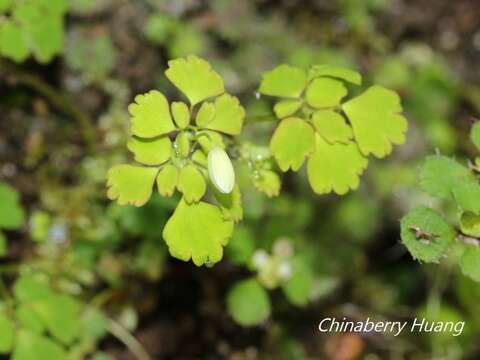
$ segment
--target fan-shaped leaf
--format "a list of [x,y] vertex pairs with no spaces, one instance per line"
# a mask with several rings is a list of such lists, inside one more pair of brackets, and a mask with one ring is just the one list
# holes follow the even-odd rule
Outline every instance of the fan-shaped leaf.
[[277,117],[281,119],[292,115],[296,113],[301,107],[303,103],[302,100],[298,99],[287,99],[289,100],[284,100],[279,102],[275,104],[274,109],[274,111]]
[[347,95],[347,90],[342,82],[334,79],[328,78],[316,78],[311,82],[306,91],[306,100],[309,105],[315,108],[328,108],[338,106],[340,103],[341,99]]
[[147,165],[158,165],[163,163],[170,159],[172,148],[170,139],[166,136],[150,139],[144,139],[132,136],[128,142],[127,147],[134,155],[135,160],[140,163]]
[[180,170],[177,187],[179,191],[183,193],[184,199],[187,203],[196,202],[202,198],[205,193],[206,189],[206,183],[200,171],[193,165],[187,165]]
[[306,122],[299,118],[293,117],[282,120],[272,137],[270,144],[270,148],[281,170],[285,172],[290,168],[294,171],[297,171],[303,164],[306,156],[314,150],[315,143],[314,132],[313,128]]
[[307,81],[307,76],[304,70],[284,64],[277,67],[270,71],[263,74],[259,90],[259,92],[266,95],[291,98],[299,97],[305,88]]
[[192,106],[208,98],[222,94],[224,91],[224,84],[222,78],[213,70],[208,62],[195,56],[188,56],[187,58],[183,58],[172,60],[168,62],[169,67],[165,73],[167,77],[178,89],[184,93],[189,100]]
[[310,69],[309,74],[309,80],[319,77],[331,77],[343,80],[351,83],[357,85],[361,85],[362,81],[362,76],[357,72],[343,67],[332,65],[327,64],[323,65],[315,65]]
[[159,193],[163,196],[169,196],[173,195],[178,182],[179,172],[177,168],[173,165],[169,164],[160,170],[156,181]]
[[12,356],[12,360],[27,360],[38,359],[59,360],[63,360],[67,359],[67,355],[63,348],[55,342],[44,336],[25,330],[19,330],[13,355]]
[[189,205],[182,199],[178,205],[174,213],[167,223],[163,232],[163,236],[168,246],[172,256],[187,262],[191,258],[196,265],[200,266],[206,263],[212,264],[221,260],[223,255],[223,248],[227,243],[233,231],[233,221],[226,221],[223,216],[221,210],[215,206],[204,202],[194,203]]
[[151,195],[154,181],[158,171],[158,168],[142,167],[123,164],[112,167],[108,173],[107,188],[108,186],[107,196],[112,200],[116,200],[121,205],[130,204],[136,206],[142,206],[148,201]]
[[352,129],[346,122],[342,115],[336,112],[328,110],[323,111],[316,111],[312,116],[312,121],[314,126],[316,130],[324,139],[330,143],[340,142],[343,143],[348,143],[352,139],[353,135]]
[[351,189],[357,189],[359,184],[359,177],[367,167],[368,161],[359,151],[357,146],[353,143],[343,144],[339,143],[333,144],[329,144],[317,134],[316,137],[316,146],[315,151],[308,160],[307,167],[308,178],[313,190],[318,194],[325,194],[333,191],[341,196],[346,193]]
[[365,155],[372,154],[381,159],[392,152],[392,144],[401,144],[405,142],[405,135],[408,125],[406,119],[401,115],[402,109],[399,96],[394,92],[383,87],[375,85],[367,89],[365,92],[345,103],[342,107],[348,117],[353,128],[354,135],[361,152]]
[[149,138],[164,135],[176,129],[172,121],[167,100],[163,94],[155,90],[153,90],[143,95],[137,95],[135,98],[135,103],[130,104],[128,108],[129,111],[132,116],[131,123],[131,130],[134,135],[145,138]]
[[190,121],[190,112],[187,105],[185,103],[181,102],[173,102],[171,105],[171,110],[173,118],[176,124],[180,129],[184,129],[189,125]]
[[239,103],[237,98],[228,94],[224,94],[216,98],[214,106],[215,106],[215,110],[213,119],[207,122],[204,126],[209,129],[219,131],[226,134],[235,135],[240,133],[245,115],[245,111]]
[[5,20],[0,24],[0,50],[1,54],[17,62],[21,62],[27,58],[29,54],[28,42],[20,26],[11,21]]
[[254,185],[258,190],[263,192],[269,197],[274,197],[279,195],[281,184],[280,178],[277,173],[269,170],[260,170],[257,175],[254,179]]

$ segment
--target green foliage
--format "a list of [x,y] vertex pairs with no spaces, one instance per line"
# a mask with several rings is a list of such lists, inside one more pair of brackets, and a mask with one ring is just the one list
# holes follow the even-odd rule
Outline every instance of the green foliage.
[[7,184],[0,181],[0,256],[4,256],[7,250],[6,237],[1,230],[11,230],[18,229],[22,224],[24,220],[24,212],[20,204],[18,195],[14,188]]
[[5,303],[1,303],[2,312],[0,312],[0,353],[11,353],[11,358],[23,360],[38,358],[63,360],[70,356],[74,357],[74,349],[82,344],[89,343],[104,335],[105,331],[86,331],[85,327],[94,324],[93,320],[97,322],[103,316],[97,311],[97,320],[91,319],[92,310],[88,310],[86,306],[71,296],[52,289],[45,277],[30,274],[26,274],[19,277],[14,284],[14,297]]
[[0,54],[16,62],[22,62],[32,55],[40,62],[45,63],[49,62],[52,58],[63,50],[64,32],[63,26],[65,13],[67,9],[67,2],[63,0],[43,1],[31,0],[7,2],[1,3],[0,11],[3,18],[0,24]]
[[[454,206],[457,210],[457,224],[456,229],[447,222],[438,211],[425,206],[420,206],[413,209],[403,218],[401,223],[402,227],[401,234],[402,240],[414,258],[426,262],[440,262],[443,258],[451,257],[458,262],[462,272],[476,281],[480,281],[478,270],[480,262],[480,185],[476,176],[476,170],[474,166],[468,167],[464,166],[454,159],[439,155],[427,157],[420,171],[420,186],[427,193]],[[463,254],[458,260],[453,249],[453,243],[463,250]],[[473,126],[471,135],[472,142],[476,139],[477,126]]]
[[223,219],[221,211],[216,206],[203,202],[189,204],[183,199],[177,207],[173,215],[167,223],[163,231],[163,235],[170,251],[171,255],[182,260],[187,261],[191,259],[198,266],[202,265],[206,263],[213,264],[221,260],[223,255],[223,246],[225,246],[233,231],[233,221]]
[[401,225],[401,235],[403,242],[413,257],[425,262],[438,262],[454,241],[455,233],[452,227],[434,210],[423,206],[412,209],[402,220]]
[[[107,196],[121,204],[144,205],[152,195],[154,181],[161,196],[172,196],[177,189],[183,196],[162,234],[172,255],[187,262],[191,258],[196,265],[212,264],[221,260],[223,251],[233,231],[233,223],[243,219],[242,196],[229,153],[248,166],[253,185],[269,197],[278,196],[281,186],[280,178],[272,165],[272,156],[282,171],[299,170],[307,159],[308,180],[317,194],[335,193],[343,194],[359,186],[359,177],[368,165],[364,156],[371,152],[380,157],[392,152],[390,143],[403,143],[406,121],[399,113],[401,109],[397,94],[380,87],[372,87],[363,94],[341,105],[341,101],[347,94],[346,84],[361,84],[361,76],[354,71],[335,66],[313,66],[308,73],[299,68],[282,65],[263,75],[259,91],[264,94],[284,98],[274,106],[274,111],[281,120],[272,136],[269,149],[239,142],[235,137],[241,134],[246,113],[237,98],[225,93],[223,80],[206,61],[193,55],[169,61],[165,75],[188,99],[189,105],[181,101],[169,102],[163,94],[156,90],[135,97],[135,102],[129,106],[132,136],[127,145],[139,165],[115,165],[108,171]],[[342,109],[350,116],[350,124],[343,115]],[[373,102],[378,100],[385,103],[382,108]],[[364,142],[363,134],[372,133]],[[157,23],[155,27],[168,25]]]
[[408,123],[401,114],[402,109],[398,95],[394,92],[377,85],[371,87],[361,94],[342,103],[348,92],[346,84],[360,85],[362,80],[360,74],[345,68],[329,65],[313,65],[307,73],[299,68],[282,65],[264,75],[258,91],[263,94],[283,98],[274,107],[275,114],[281,120],[275,131],[270,144],[271,151],[281,170],[285,172],[290,168],[294,171],[298,171],[306,159],[311,187],[318,194],[333,192],[343,194],[358,187],[360,176],[366,168],[369,154],[382,158],[392,152],[392,144],[403,144]]
[[270,301],[267,293],[257,280],[253,279],[247,279],[235,284],[230,290],[227,295],[227,308],[233,319],[238,323],[244,326],[252,326],[257,325],[265,321],[270,316]]

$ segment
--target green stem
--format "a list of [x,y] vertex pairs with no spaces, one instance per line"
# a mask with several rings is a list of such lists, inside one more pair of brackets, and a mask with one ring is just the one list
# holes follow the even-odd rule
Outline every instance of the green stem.
[[70,98],[65,95],[57,93],[57,90],[37,76],[26,72],[19,68],[19,67],[4,61],[0,61],[0,68],[7,72],[7,75],[12,77],[13,80],[18,84],[24,85],[34,90],[43,96],[55,107],[64,114],[73,118],[77,123],[82,133],[83,138],[90,153],[94,152],[96,145],[96,133],[91,121],[87,115],[78,108]]
[[133,336],[121,325],[113,319],[108,319],[107,324],[107,328],[109,332],[124,344],[135,357],[139,360],[153,360],[150,356],[146,351],[140,342]]

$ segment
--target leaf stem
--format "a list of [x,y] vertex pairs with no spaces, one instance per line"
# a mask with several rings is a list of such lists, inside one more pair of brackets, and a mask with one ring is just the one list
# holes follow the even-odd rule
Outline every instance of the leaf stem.
[[135,355],[138,360],[152,360],[152,359],[143,346],[137,339],[120,324],[113,319],[109,318],[107,321],[107,328],[109,332],[119,340],[128,348],[131,353]]
[[84,112],[80,110],[68,96],[61,94],[53,87],[37,76],[24,71],[18,66],[0,60],[0,69],[3,69],[12,79],[16,84],[21,84],[31,88],[43,96],[55,107],[60,111],[74,119],[80,128],[85,143],[90,154],[96,149],[96,132],[91,120]]

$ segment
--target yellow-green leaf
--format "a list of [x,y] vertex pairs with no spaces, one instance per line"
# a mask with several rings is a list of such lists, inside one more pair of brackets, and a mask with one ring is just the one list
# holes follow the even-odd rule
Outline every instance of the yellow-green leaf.
[[287,99],[289,100],[284,100],[279,102],[274,105],[274,111],[276,115],[279,119],[282,119],[286,117],[294,115],[300,108],[303,104],[302,100],[298,99]]
[[166,136],[158,137],[160,138],[145,139],[132,136],[128,142],[127,147],[134,155],[135,160],[140,163],[147,165],[158,165],[163,163],[170,159],[171,155],[172,148],[170,139]]
[[174,166],[168,163],[165,167],[161,169],[158,175],[156,180],[157,186],[159,193],[163,196],[171,196],[174,192],[178,182],[179,173],[178,169]]
[[328,108],[338,106],[340,103],[341,99],[347,95],[347,90],[342,82],[334,79],[326,78],[317,78],[311,82],[306,91],[306,100],[309,105],[315,108]]
[[223,255],[223,248],[227,243],[232,234],[233,228],[233,221],[229,221],[225,220],[221,211],[218,207],[204,202],[194,203],[189,205],[182,199],[178,205],[174,213],[167,223],[163,231],[163,235],[172,256],[185,261],[192,259],[195,265],[200,266],[206,263],[213,264],[221,260]]
[[343,143],[348,143],[352,139],[353,135],[352,129],[346,122],[342,115],[336,112],[328,110],[322,111],[316,111],[312,116],[312,121],[314,126],[316,130],[324,139],[330,143],[340,142]]
[[471,245],[466,248],[460,260],[459,264],[462,272],[467,276],[480,283],[480,247]]
[[190,151],[190,134],[187,134],[189,133],[181,131],[176,137],[174,145],[176,151],[180,157],[185,158],[189,155]]
[[293,117],[282,120],[273,135],[270,144],[270,148],[281,170],[285,172],[290,168],[294,171],[297,171],[303,164],[306,156],[314,150],[315,143],[314,132],[313,128],[305,121],[299,118]]
[[309,79],[313,79],[319,77],[331,77],[343,80],[351,83],[357,85],[361,85],[362,81],[362,77],[358,72],[342,67],[334,65],[324,64],[326,65],[315,65],[310,69],[309,74]]
[[198,202],[202,198],[205,193],[206,189],[206,183],[204,178],[200,171],[193,165],[187,165],[180,170],[177,187],[179,191],[183,193],[184,199],[187,203]]
[[227,295],[227,308],[230,314],[236,322],[243,326],[251,326],[260,324],[270,316],[271,308],[270,302],[267,291],[262,287],[256,279],[248,279],[239,282],[230,289]]
[[195,123],[196,121],[197,126],[204,128],[214,119],[216,109],[214,104],[209,102],[203,102],[196,116]]
[[269,170],[260,170],[257,175],[255,175],[253,183],[256,188],[264,193],[269,197],[274,197],[279,195],[281,184],[280,178],[277,173]]
[[240,104],[237,98],[228,94],[224,94],[216,98],[214,106],[215,106],[214,118],[204,126],[209,129],[219,131],[226,134],[233,135],[237,135],[240,133],[245,115],[245,110]]
[[131,130],[134,135],[145,138],[149,138],[164,135],[176,129],[172,121],[167,100],[163,94],[155,90],[153,90],[143,95],[137,95],[135,98],[135,103],[130,104],[128,108],[129,112],[132,116],[131,123]]
[[192,106],[208,98],[222,94],[224,91],[224,84],[220,75],[213,70],[208,62],[193,55],[186,58],[175,59],[168,62],[169,67],[165,73],[167,77],[178,89],[184,93],[189,100]]
[[266,95],[291,98],[299,97],[305,88],[307,81],[307,75],[303,69],[294,67],[285,64],[277,67],[270,71],[263,74],[259,90],[259,92]]
[[121,165],[116,165],[109,170],[107,177],[107,185],[108,189],[107,193],[108,199],[115,200],[121,205],[130,204],[136,206],[142,206],[148,201],[151,195],[153,186],[158,170],[158,168],[144,167],[123,164]]
[[375,85],[369,88],[362,94],[343,104],[343,109],[347,115],[352,125],[355,138],[361,151],[365,155],[372,154],[378,158],[382,158],[391,153],[393,144],[399,145],[405,142],[405,135],[408,125],[406,119],[401,115],[402,109],[399,96],[394,92],[383,87]]
[[357,146],[353,143],[344,144],[340,143],[330,144],[317,134],[315,152],[309,157],[307,165],[307,173],[310,184],[315,192],[319,194],[325,194],[333,191],[341,196],[352,189],[357,189],[359,185],[359,177],[367,167],[368,161],[359,151]]
[[171,105],[171,110],[173,118],[176,124],[180,129],[184,129],[189,125],[190,121],[190,112],[187,105],[185,103],[181,102],[173,102]]
[[218,202],[223,215],[226,220],[231,220],[235,222],[242,220],[243,216],[243,211],[241,197],[241,193],[238,184],[235,184],[232,191],[228,193],[223,193],[214,188],[214,193],[215,197]]

